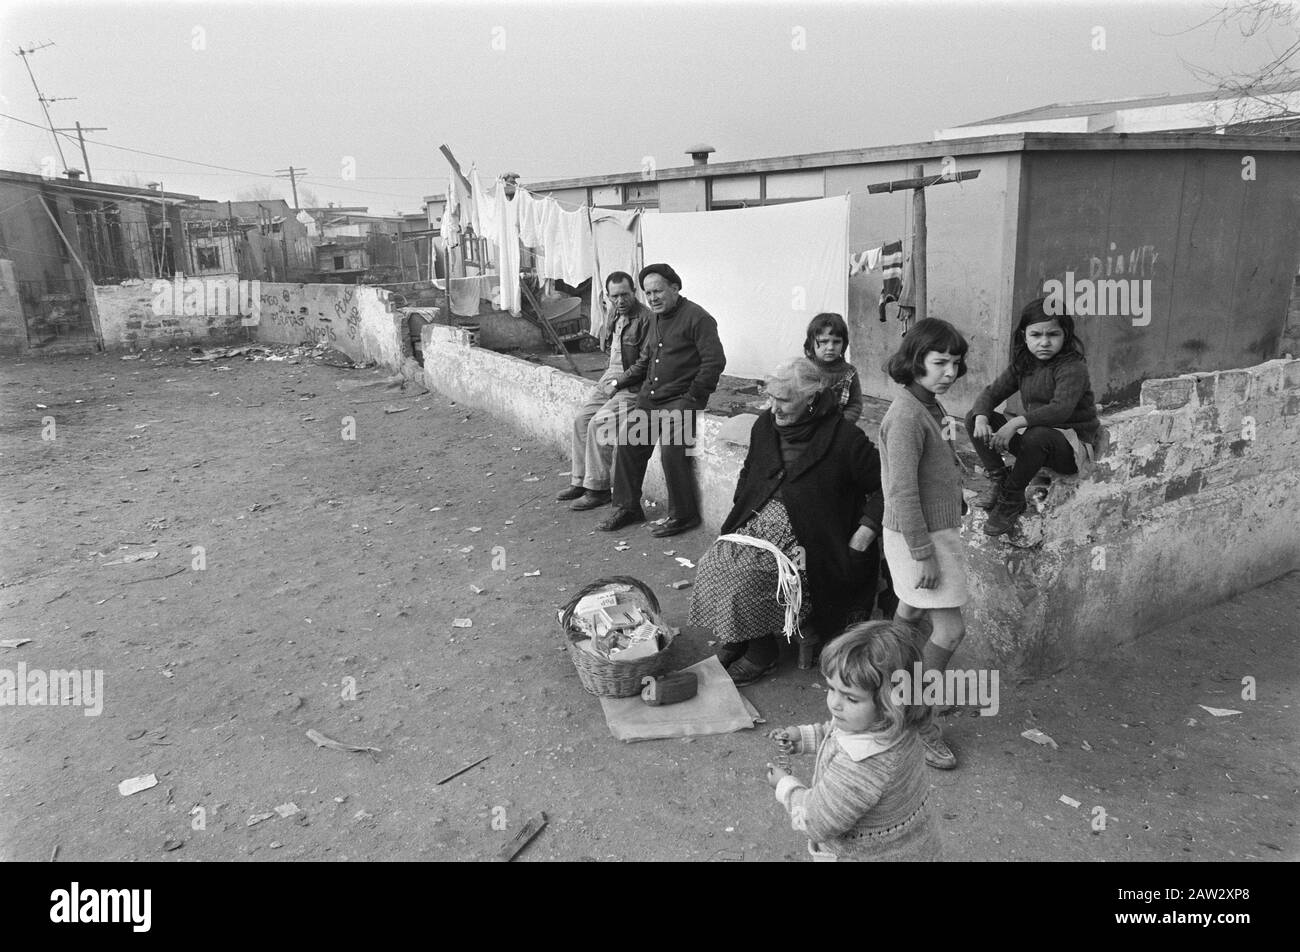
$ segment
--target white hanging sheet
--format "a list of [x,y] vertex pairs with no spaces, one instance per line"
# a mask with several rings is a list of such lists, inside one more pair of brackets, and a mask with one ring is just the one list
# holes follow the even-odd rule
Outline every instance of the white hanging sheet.
[[801,356],[807,325],[815,314],[824,310],[847,316],[848,294],[848,196],[738,210],[645,215],[640,219],[645,262],[668,262],[683,279],[683,294],[714,316],[727,357],[727,375],[762,379],[780,362]]

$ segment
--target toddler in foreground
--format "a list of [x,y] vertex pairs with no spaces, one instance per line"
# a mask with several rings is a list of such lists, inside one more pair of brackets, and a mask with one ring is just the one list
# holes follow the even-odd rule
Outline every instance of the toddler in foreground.
[[828,645],[821,655],[821,671],[828,687],[829,722],[775,730],[769,733],[783,752],[817,753],[811,788],[783,768],[768,763],[767,780],[792,818],[792,828],[809,836],[808,852],[818,861],[928,861],[941,859],[938,834],[928,806],[929,782],[918,732],[931,715],[927,707],[897,703],[895,696],[911,692],[896,691],[891,677],[895,671],[912,672],[921,659],[908,626],[888,620],[855,625]]

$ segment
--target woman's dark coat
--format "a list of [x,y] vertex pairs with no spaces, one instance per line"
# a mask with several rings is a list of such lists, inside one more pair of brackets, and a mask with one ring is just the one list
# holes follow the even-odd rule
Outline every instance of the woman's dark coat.
[[773,415],[769,409],[761,414],[752,428],[748,454],[738,480],[733,509],[722,526],[721,534],[741,532],[741,526],[768,502],[779,487],[796,538],[805,551],[808,582],[813,606],[813,620],[822,639],[840,634],[851,611],[868,610],[875,597],[880,558],[879,539],[864,553],[851,552],[848,542],[859,525],[868,525],[879,536],[883,510],[879,453],[863,431],[836,412],[822,417],[803,453],[785,469]]

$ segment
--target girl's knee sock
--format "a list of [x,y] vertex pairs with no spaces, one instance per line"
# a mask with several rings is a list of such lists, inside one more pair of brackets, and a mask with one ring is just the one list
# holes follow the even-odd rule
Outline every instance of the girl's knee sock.
[[936,644],[932,638],[925,642],[922,651],[923,670],[933,670],[944,671],[953,653],[953,649],[944,648]]

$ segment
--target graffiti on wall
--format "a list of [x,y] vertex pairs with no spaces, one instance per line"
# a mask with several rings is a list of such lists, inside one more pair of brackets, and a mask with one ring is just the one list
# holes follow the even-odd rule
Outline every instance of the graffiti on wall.
[[1129,317],[1133,327],[1144,327],[1150,324],[1153,311],[1152,288],[1156,263],[1160,256],[1153,245],[1141,245],[1122,252],[1112,241],[1104,255],[1093,255],[1088,258],[1086,278],[1068,269],[1060,279],[1052,278],[1043,281],[1042,292],[1046,299],[1045,308],[1049,314],[1069,313],[1076,317]]

